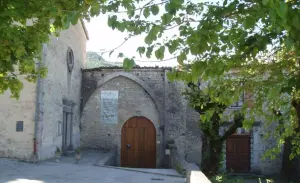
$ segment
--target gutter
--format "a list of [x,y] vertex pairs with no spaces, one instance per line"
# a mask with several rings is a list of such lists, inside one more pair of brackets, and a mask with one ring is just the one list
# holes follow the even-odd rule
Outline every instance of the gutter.
[[[35,116],[34,123],[35,121],[34,131],[33,148],[33,160],[35,164],[37,162],[39,158],[38,157],[38,128],[40,117],[40,104],[41,86],[41,78],[40,74],[38,74],[37,79],[36,93],[35,110]],[[41,67],[41,64],[44,62],[46,53],[46,46],[44,43],[42,46],[42,52],[41,61],[37,62],[37,67],[38,71]]]

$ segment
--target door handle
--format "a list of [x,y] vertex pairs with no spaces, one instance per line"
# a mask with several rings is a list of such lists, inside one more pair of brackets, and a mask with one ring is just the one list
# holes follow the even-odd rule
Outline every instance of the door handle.
[[131,147],[131,144],[127,144],[126,147],[128,151]]

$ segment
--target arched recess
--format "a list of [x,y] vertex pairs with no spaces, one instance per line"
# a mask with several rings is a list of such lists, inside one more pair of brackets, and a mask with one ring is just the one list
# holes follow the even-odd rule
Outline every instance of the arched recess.
[[[121,132],[123,124],[132,117],[137,116],[142,116],[147,118],[152,122],[156,129],[156,137],[157,141],[156,154],[156,165],[158,166],[162,163],[163,153],[164,132],[159,128],[163,123],[163,111],[161,105],[156,98],[151,88],[142,80],[130,73],[120,72],[108,74],[95,84],[94,90],[89,92],[93,93],[89,96],[87,101],[84,105],[81,120],[81,143],[83,148],[98,148],[109,149],[116,148],[117,152],[116,157],[116,164],[120,166],[121,146]],[[100,102],[99,98],[101,90],[118,90],[120,93],[118,113],[118,123],[114,125],[101,123],[100,118]],[[122,90],[128,86],[132,88],[129,90]],[[135,97],[137,93],[138,98]]]
[[138,116],[134,116],[127,120],[122,127],[121,138],[121,166],[125,167],[140,168],[156,168],[156,129],[154,125],[150,120],[145,117]]
[[[106,76],[102,79],[97,82],[97,88],[99,88],[104,84],[109,81],[117,77],[121,76],[129,79],[135,82],[141,86],[150,96],[155,105],[157,110],[160,111],[161,111],[161,106],[160,106],[158,101],[155,97],[154,93],[148,85],[143,81],[141,79],[130,73],[124,72],[114,72],[116,73],[112,73]],[[162,116],[159,112],[159,117],[161,122],[163,122]]]

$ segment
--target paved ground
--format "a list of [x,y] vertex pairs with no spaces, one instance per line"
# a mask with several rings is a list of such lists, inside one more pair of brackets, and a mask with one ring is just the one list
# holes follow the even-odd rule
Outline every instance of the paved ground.
[[0,183],[97,183],[156,183],[184,183],[184,178],[151,174],[112,168],[100,167],[95,166],[88,164],[61,163],[45,162],[38,164],[31,164],[25,163],[4,159],[0,159]]

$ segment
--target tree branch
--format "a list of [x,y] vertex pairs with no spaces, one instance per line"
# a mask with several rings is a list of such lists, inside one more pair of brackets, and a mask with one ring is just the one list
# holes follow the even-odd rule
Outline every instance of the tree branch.
[[[155,0],[151,0],[151,1],[147,3],[143,6],[135,9],[133,11],[141,10],[145,8],[157,5],[159,5],[169,2],[167,1],[162,1],[162,2],[149,5],[149,4],[153,2]],[[117,11],[119,12],[114,12],[117,13],[126,13],[129,11]]]
[[133,37],[133,35],[128,35],[130,36],[126,37],[122,43],[116,47],[112,49],[106,51],[100,52],[97,53],[101,54],[101,56],[105,53],[112,52],[116,50],[125,44],[129,39]]
[[138,60],[134,59],[134,61],[139,62],[163,62],[171,60],[177,58],[177,56],[175,56],[173,57],[161,60],[154,60],[150,61],[142,60]]
[[225,140],[234,133],[236,132],[237,128],[242,127],[242,123],[244,119],[244,115],[243,117],[240,113],[236,115],[235,114],[233,123],[229,128],[224,134],[221,138],[221,141],[224,141]]

